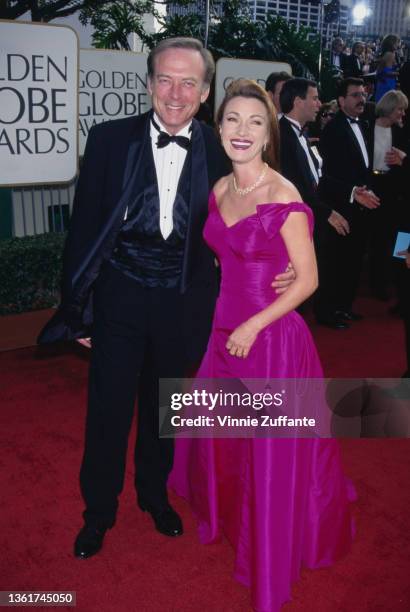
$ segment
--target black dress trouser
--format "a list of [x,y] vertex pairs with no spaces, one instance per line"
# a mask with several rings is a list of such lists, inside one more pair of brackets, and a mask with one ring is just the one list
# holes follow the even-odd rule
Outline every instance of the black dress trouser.
[[339,235],[329,223],[322,230],[320,252],[318,256],[319,264],[319,287],[315,297],[315,313],[318,319],[330,316],[336,311],[350,311],[357,292],[360,280],[367,239],[367,211],[358,208],[352,213],[350,221],[350,232],[347,236]]
[[372,211],[369,216],[370,224],[368,257],[369,255],[369,278],[370,286],[376,295],[379,293],[383,294],[393,279],[392,255],[396,236],[396,230],[400,205],[400,199],[394,181],[397,177],[387,174],[373,175],[372,188],[381,201],[380,207]]
[[80,475],[81,490],[86,506],[84,517],[87,524],[111,527],[115,521],[119,495],[123,489],[128,438],[131,426],[141,370],[144,366],[143,392],[138,405],[138,429],[135,456],[135,483],[139,500],[150,509],[159,510],[167,504],[166,483],[173,461],[173,440],[158,438],[158,377],[182,377],[185,369],[185,355],[182,340],[182,320],[181,295],[177,289],[145,288],[109,264],[105,264],[96,284],[94,296],[94,314],[84,455]]

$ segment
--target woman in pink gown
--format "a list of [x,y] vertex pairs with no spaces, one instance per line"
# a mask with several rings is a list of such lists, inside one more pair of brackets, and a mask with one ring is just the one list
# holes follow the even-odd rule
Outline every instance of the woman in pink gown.
[[[315,290],[317,283],[316,263],[312,243],[312,215],[293,186],[275,170],[278,138],[277,120],[269,99],[261,88],[253,82],[241,79],[229,86],[218,115],[222,143],[233,164],[233,173],[218,182],[209,198],[209,213],[204,232],[205,240],[215,252],[221,266],[221,286],[208,347],[197,378],[316,378],[324,376],[309,329],[294,309]],[[342,472],[337,441],[329,439],[176,439],[174,468],[169,483],[176,492],[188,499],[198,519],[200,538],[203,543],[212,543],[224,532],[236,550],[235,578],[251,588],[253,608],[260,612],[275,612],[290,598],[291,584],[298,578],[302,565],[310,568],[327,566],[348,551],[352,536],[347,485]],[[285,292],[279,294],[270,286],[274,276],[285,269],[290,260],[297,278]]]

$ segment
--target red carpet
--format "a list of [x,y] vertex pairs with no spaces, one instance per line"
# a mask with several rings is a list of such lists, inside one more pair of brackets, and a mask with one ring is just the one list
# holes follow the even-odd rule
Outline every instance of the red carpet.
[[[232,579],[233,555],[230,545],[224,540],[214,546],[200,546],[197,539],[194,521],[186,504],[178,498],[171,499],[184,518],[185,536],[175,540],[164,538],[152,529],[151,520],[136,509],[130,460],[116,528],[106,535],[103,553],[87,561],[76,561],[72,555],[72,542],[81,523],[82,505],[78,490],[77,475],[81,459],[87,359],[80,348],[63,351],[27,349],[0,354],[2,455],[0,459],[2,492],[0,590],[69,590],[77,592],[77,610],[84,612],[162,611],[167,612],[221,611],[244,612],[250,610],[248,592]],[[346,471],[357,487],[358,501],[354,506],[358,534],[351,553],[332,568],[304,572],[293,590],[293,600],[283,608],[284,612],[360,612],[408,611],[410,607],[410,531],[409,440],[342,440],[342,447]],[[399,376],[404,369],[403,339],[400,320],[383,316],[386,308],[363,300],[359,310],[370,315],[349,330],[337,332],[313,327],[327,376]]]

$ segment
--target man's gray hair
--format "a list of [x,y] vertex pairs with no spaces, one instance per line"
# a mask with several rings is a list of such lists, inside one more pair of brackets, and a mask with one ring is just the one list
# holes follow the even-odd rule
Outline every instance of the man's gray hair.
[[204,74],[204,83],[209,86],[213,78],[215,71],[215,62],[210,52],[204,48],[202,42],[198,39],[187,37],[175,37],[161,40],[150,52],[147,60],[148,76],[151,80],[155,73],[155,61],[157,56],[161,53],[169,49],[184,49],[193,50],[199,52],[203,60],[205,69]]
[[384,94],[377,104],[375,109],[376,117],[387,117],[391,115],[396,109],[400,107],[406,110],[408,107],[408,98],[402,91],[398,90],[391,90]]

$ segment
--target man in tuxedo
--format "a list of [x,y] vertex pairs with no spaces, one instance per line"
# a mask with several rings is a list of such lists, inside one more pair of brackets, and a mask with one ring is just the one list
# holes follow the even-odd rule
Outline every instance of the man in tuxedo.
[[306,124],[315,120],[321,105],[316,82],[303,78],[292,78],[284,83],[280,96],[280,103],[283,113],[279,122],[280,132],[280,165],[282,174],[296,186],[300,193],[304,202],[308,204],[315,212],[315,221],[318,216],[319,201],[317,195],[317,188],[321,172],[321,159],[316,149],[311,147],[304,131]]
[[348,57],[343,51],[345,47],[343,39],[340,37],[335,37],[332,42],[330,57],[331,64],[338,70],[339,75],[343,76],[344,70],[346,65],[346,61]]
[[[159,438],[158,411],[158,379],[183,377],[188,366],[198,362],[205,351],[218,288],[214,257],[201,237],[207,213],[208,194],[216,180],[230,171],[225,156],[211,128],[193,119],[201,103],[206,100],[214,71],[213,58],[197,39],[175,38],[161,41],[148,57],[148,88],[152,98],[153,111],[140,116],[99,124],[90,131],[76,192],[64,257],[62,302],[56,314],[41,333],[39,342],[92,337],[84,456],[80,476],[81,491],[85,503],[84,524],[75,541],[74,554],[80,558],[90,557],[100,551],[107,530],[113,527],[124,479],[127,444],[139,384],[138,429],[135,456],[135,484],[139,508],[150,513],[157,531],[167,536],[177,536],[183,533],[182,521],[168,501],[166,484],[173,460],[173,440]],[[278,278],[277,287],[288,281]]]
[[269,75],[266,81],[265,88],[270,97],[271,98],[277,112],[278,121],[283,115],[282,109],[280,103],[280,94],[284,83],[292,78],[287,72],[282,71],[280,72],[274,72]]
[[212,129],[192,119],[201,103],[206,100],[214,71],[213,57],[195,39],[170,39],[161,43],[150,54],[148,61],[148,87],[152,97],[153,113],[96,125],[90,132],[76,192],[64,257],[62,305],[41,334],[39,342],[84,337],[92,320],[92,339],[85,449],[80,476],[81,490],[85,502],[84,525],[75,542],[75,556],[85,558],[99,552],[106,530],[114,526],[120,492],[123,486],[127,441],[133,415],[139,373],[144,363],[149,362],[150,382],[139,407],[135,481],[139,507],[151,514],[158,531],[169,536],[180,535],[183,529],[181,519],[168,503],[166,483],[172,464],[172,441],[158,438],[158,392],[151,382],[159,377],[183,377],[187,362],[199,360],[206,346],[217,290],[217,280],[212,254],[200,237],[207,212],[208,193],[215,181],[230,170]]
[[333,226],[327,225],[325,253],[326,268],[322,276],[322,282],[317,293],[315,309],[318,322],[323,323],[336,319],[347,321],[357,320],[362,317],[353,312],[352,307],[360,277],[369,221],[368,217],[379,205],[379,198],[368,188],[371,178],[370,154],[365,131],[359,119],[364,109],[366,96],[362,79],[349,78],[340,82],[338,90],[338,102],[340,109],[333,120],[325,126],[321,139],[321,150],[323,157],[323,166],[319,189],[320,197],[343,218],[344,232],[338,232]]
[[[304,128],[307,123],[314,121],[321,105],[316,82],[302,78],[293,78],[285,83],[282,89],[280,99],[284,114],[279,123],[281,139],[280,156],[282,174],[296,186],[299,191],[304,202],[312,208],[315,218],[315,228],[314,235],[319,274],[319,285],[321,281],[322,269],[326,264],[324,260],[325,255],[323,238],[326,231],[326,225],[330,224],[336,232],[346,232],[346,221],[340,214],[322,201],[319,197],[318,186],[321,174],[322,160],[316,148],[311,146],[304,132]],[[334,317],[327,317],[326,325],[339,329],[346,327],[346,323]]]
[[357,41],[353,43],[351,54],[346,56],[344,60],[343,73],[345,78],[353,77],[354,78],[361,78],[363,75],[363,70],[362,55],[364,51],[364,45],[361,41]]

